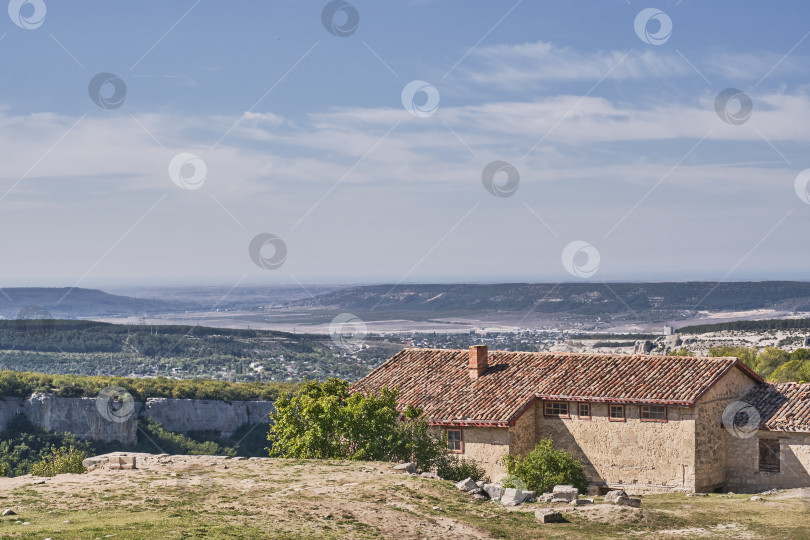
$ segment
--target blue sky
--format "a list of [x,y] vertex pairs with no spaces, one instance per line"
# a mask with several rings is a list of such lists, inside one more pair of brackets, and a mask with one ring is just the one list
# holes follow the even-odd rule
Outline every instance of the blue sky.
[[[810,99],[808,95],[810,7],[797,1],[775,8],[763,3],[674,1],[666,2],[344,2],[84,2],[77,4],[11,1],[10,15],[0,20],[0,143],[5,152],[0,171],[0,242],[3,285],[241,284],[734,279],[806,279],[810,258],[803,232],[810,223],[810,203],[801,171],[810,168]],[[102,108],[89,97],[88,84],[99,73],[112,73],[127,85],[121,106]],[[732,87],[753,105],[735,125],[716,111],[716,96]],[[356,13],[360,23],[344,37],[328,32],[321,15],[328,7],[338,8],[333,22],[341,28],[347,11]],[[488,192],[481,173],[493,161],[506,162],[516,174],[515,189],[503,191],[506,168],[496,175]],[[287,246],[283,259],[270,244],[261,253],[266,265],[248,252],[252,239],[267,232]],[[424,110],[427,94],[401,95],[412,81],[439,100]],[[647,7],[657,16],[636,30],[635,20]],[[671,20],[671,35],[659,36],[659,20]],[[169,165],[179,154],[180,177],[170,178]],[[732,98],[724,112],[735,115],[741,102]],[[102,84],[102,104],[114,86]]]

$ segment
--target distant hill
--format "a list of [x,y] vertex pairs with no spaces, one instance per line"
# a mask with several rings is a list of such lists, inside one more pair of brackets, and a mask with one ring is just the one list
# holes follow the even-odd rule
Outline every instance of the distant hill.
[[7,319],[25,318],[38,319],[52,317],[57,318],[117,316],[136,316],[153,313],[179,310],[183,307],[177,304],[159,300],[141,299],[109,294],[99,290],[79,288],[26,288],[0,288],[0,316]]
[[701,310],[722,311],[736,311],[756,309],[774,309],[794,311],[810,311],[810,282],[780,281],[750,282],[579,283],[539,284],[379,285],[350,287],[287,303],[284,307],[308,307],[312,309],[348,311],[369,320],[389,318],[395,316],[417,319],[453,316],[466,316],[496,313],[529,311],[557,315],[568,314],[588,317],[634,313],[645,318],[685,318]]

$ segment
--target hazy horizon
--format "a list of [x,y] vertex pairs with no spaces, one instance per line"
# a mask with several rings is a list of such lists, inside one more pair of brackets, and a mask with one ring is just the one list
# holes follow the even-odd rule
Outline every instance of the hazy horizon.
[[0,140],[7,154],[0,171],[1,283],[5,286],[145,287],[348,284],[799,280],[810,276],[810,256],[797,233],[810,223],[810,86],[810,42],[805,24],[810,4],[781,10],[762,4],[662,2],[654,9],[630,2],[596,2],[565,10],[560,3],[414,2],[391,4],[332,2],[229,5],[188,0],[183,2],[99,3],[66,6],[51,2],[24,3],[0,25],[0,60],[7,71],[0,106]]

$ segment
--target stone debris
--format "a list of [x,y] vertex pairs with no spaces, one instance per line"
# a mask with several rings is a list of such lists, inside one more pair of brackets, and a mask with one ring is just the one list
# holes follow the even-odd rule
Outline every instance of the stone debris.
[[501,484],[497,483],[490,483],[488,484],[484,484],[483,488],[491,500],[496,501],[500,500],[504,490]]
[[508,506],[516,506],[524,502],[524,495],[522,491],[518,489],[514,488],[505,488],[501,497],[500,501],[503,505]]
[[565,521],[562,514],[550,508],[543,509],[539,509],[535,511],[535,516],[536,520],[542,523],[564,523]]
[[431,508],[435,511],[442,511],[442,510],[440,506],[434,506]]
[[412,462],[398,464],[393,466],[393,470],[398,471],[403,471],[407,473],[416,473],[417,468],[416,464]]
[[615,503],[616,505],[633,507],[636,508],[641,508],[641,499],[637,498],[623,497],[619,497]]
[[427,471],[420,474],[421,477],[433,479],[439,479],[439,477],[436,473],[431,471]]
[[553,489],[551,502],[564,502],[569,503],[574,500],[578,500],[579,493],[577,488],[571,485],[556,485]]
[[626,492],[622,490],[612,490],[605,495],[604,500],[607,503],[616,503],[617,500],[622,497],[627,498]]
[[456,483],[456,487],[460,490],[469,492],[478,489],[478,486],[475,481],[468,477],[468,478]]
[[697,492],[695,493],[688,493],[687,492],[686,497],[708,497],[708,494],[706,493]]
[[551,501],[553,497],[553,493],[544,493],[538,497],[537,498],[538,503],[539,502],[543,502],[547,503]]
[[16,511],[15,513],[12,509],[6,509],[2,512],[2,516],[9,516],[16,515]]
[[572,500],[569,504],[572,506],[577,506],[590,505],[594,504],[594,500],[592,499],[575,499],[577,500]]
[[109,460],[109,470],[132,470],[136,469],[136,456],[112,456]]
[[764,500],[764,498],[760,496],[751,496],[749,500],[753,501],[757,501]]

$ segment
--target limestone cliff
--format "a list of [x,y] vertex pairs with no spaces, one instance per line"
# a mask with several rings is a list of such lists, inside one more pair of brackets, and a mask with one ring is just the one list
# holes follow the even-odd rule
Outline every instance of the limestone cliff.
[[0,398],[0,431],[4,430],[14,416],[22,412],[34,425],[55,431],[68,431],[83,439],[137,443],[137,422],[139,418],[152,418],[162,424],[169,431],[187,433],[191,431],[214,430],[227,437],[244,424],[269,423],[269,413],[274,410],[271,401],[233,401],[151,398],[145,402],[131,402],[124,404],[125,409],[115,410],[109,408],[109,402],[98,398],[63,398],[52,394],[36,393],[27,398],[11,397]]

